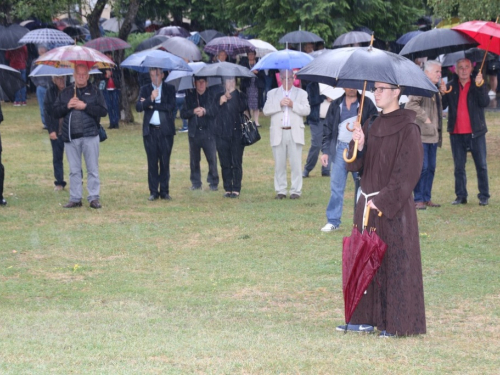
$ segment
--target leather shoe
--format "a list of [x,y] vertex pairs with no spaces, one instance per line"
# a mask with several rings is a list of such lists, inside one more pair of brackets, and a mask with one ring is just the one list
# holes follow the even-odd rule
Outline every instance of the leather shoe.
[[7,201],[3,198],[1,199],[0,200],[0,206],[5,206],[7,205]]
[[488,199],[486,198],[481,199],[479,200],[479,204],[480,206],[484,206],[488,205]]
[[218,191],[218,187],[216,186],[210,186],[210,191]]
[[290,197],[290,199],[299,199],[300,197],[300,195],[296,194],[291,194]]
[[309,172],[305,170],[304,170],[302,174],[303,179],[304,178],[308,178],[309,176]]
[[467,199],[465,198],[459,198],[457,197],[452,203],[452,205],[467,204]]
[[426,210],[427,207],[425,203],[423,202],[415,202],[415,208],[418,210]]
[[153,201],[158,199],[160,197],[156,194],[151,194],[148,198],[149,201]]
[[431,201],[427,201],[429,202],[423,202],[425,203],[427,207],[441,207],[441,205],[440,204],[436,204]]
[[326,173],[322,173],[322,177],[330,177],[330,173],[324,172]]
[[90,203],[90,207],[94,209],[98,209],[102,208],[102,206],[97,198],[96,200],[92,200]]
[[194,191],[195,190],[202,190],[202,187],[200,186],[194,186],[194,185],[190,187],[190,190]]
[[277,194],[275,197],[275,199],[280,200],[285,199],[286,197],[286,195],[284,194]]
[[160,199],[165,200],[172,200],[171,196],[168,194],[160,194]]
[[65,205],[64,204],[63,208],[71,208],[82,207],[82,203],[81,201],[77,202],[74,202],[70,201]]

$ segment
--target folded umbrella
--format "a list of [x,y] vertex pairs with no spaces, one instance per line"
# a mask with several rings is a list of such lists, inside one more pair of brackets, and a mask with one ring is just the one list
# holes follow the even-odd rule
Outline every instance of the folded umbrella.
[[0,86],[2,90],[12,103],[15,99],[15,93],[25,86],[26,84],[21,77],[21,73],[17,70],[10,67],[6,65],[0,64]]
[[[129,68],[142,73],[147,73],[150,67],[156,67],[165,70],[182,70],[191,71],[191,69],[183,59],[168,52],[157,50],[146,50],[132,54],[121,63],[121,68]],[[149,57],[149,58],[145,66],[144,64],[145,60]]]

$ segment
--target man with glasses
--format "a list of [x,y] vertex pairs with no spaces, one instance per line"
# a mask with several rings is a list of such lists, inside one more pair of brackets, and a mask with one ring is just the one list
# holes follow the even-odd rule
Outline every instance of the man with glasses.
[[287,157],[289,160],[291,176],[290,199],[299,199],[302,193],[302,148],[304,144],[304,125],[303,116],[307,116],[310,112],[310,108],[306,91],[293,86],[294,78],[294,73],[290,70],[281,70],[280,75],[282,86],[272,90],[268,94],[263,110],[264,116],[271,116],[270,139],[275,161],[275,171],[274,182],[276,193],[275,199],[284,199],[287,195]]
[[451,92],[443,96],[443,109],[448,108],[448,125],[447,130],[450,134],[450,141],[454,164],[455,188],[456,199],[451,203],[455,205],[466,204],[468,195],[466,184],[467,180],[465,167],[467,159],[467,152],[471,151],[476,170],[479,192],[478,197],[480,206],[487,206],[490,197],[487,164],[486,139],[487,128],[485,120],[484,108],[488,106],[490,101],[486,85],[485,85],[480,71],[473,82],[471,78],[472,70],[471,60],[466,59],[457,60],[456,67],[457,74],[453,74],[453,78],[446,87],[451,87]]
[[412,192],[420,177],[423,158],[419,127],[415,122],[416,112],[399,108],[399,99],[402,89],[397,86],[382,82],[375,82],[374,86],[376,105],[383,110],[368,130],[369,122],[361,129],[359,123],[355,122],[355,128],[349,148],[348,157],[352,156],[357,140],[357,158],[351,163],[347,163],[347,170],[353,172],[363,170],[360,195],[355,211],[354,222],[361,231],[363,227],[363,219],[367,214],[369,219],[366,229],[375,228],[378,235],[388,246],[380,267],[353,314],[351,321],[347,326],[338,326],[338,330],[365,332],[373,331],[375,326],[380,332],[379,337],[385,337],[424,334],[426,330],[425,312],[421,260],[417,216],[413,200]]
[[80,64],[75,67],[74,74],[75,83],[61,91],[53,107],[53,117],[58,118],[64,118],[60,135],[65,143],[65,149],[70,171],[70,200],[63,208],[76,208],[82,206],[82,155],[85,160],[87,172],[87,185],[88,195],[87,199],[91,208],[98,209],[102,207],[100,201],[100,183],[98,166],[99,150],[99,140],[100,118],[107,116],[107,109],[102,92],[88,82],[89,74],[89,68],[84,64]]

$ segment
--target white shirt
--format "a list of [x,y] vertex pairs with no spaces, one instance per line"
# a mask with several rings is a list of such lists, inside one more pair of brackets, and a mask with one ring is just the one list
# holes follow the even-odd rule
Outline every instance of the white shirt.
[[[153,125],[158,126],[161,124],[160,121],[159,112],[156,110],[155,110],[150,120],[150,124]],[[153,83],[152,85],[154,89],[158,89],[158,95],[155,100],[155,103],[160,103],[161,101],[161,93],[162,95],[161,83],[160,86],[155,86]]]

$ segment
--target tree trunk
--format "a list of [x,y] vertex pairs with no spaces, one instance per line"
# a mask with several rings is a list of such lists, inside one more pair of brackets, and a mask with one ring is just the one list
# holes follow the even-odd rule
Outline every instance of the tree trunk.
[[87,15],[87,20],[91,37],[91,39],[95,39],[101,36],[99,25],[99,21],[101,17],[103,11],[108,1],[109,0],[97,0],[96,4],[88,16]]

